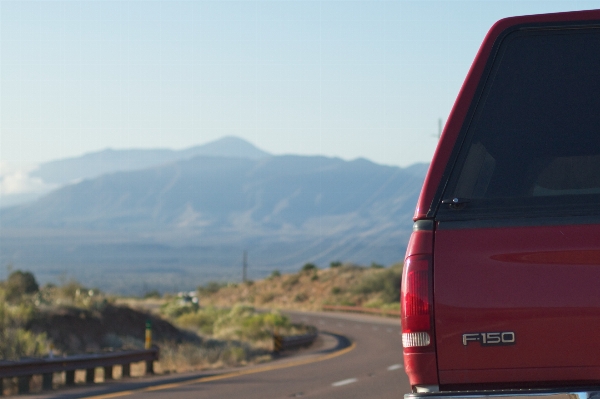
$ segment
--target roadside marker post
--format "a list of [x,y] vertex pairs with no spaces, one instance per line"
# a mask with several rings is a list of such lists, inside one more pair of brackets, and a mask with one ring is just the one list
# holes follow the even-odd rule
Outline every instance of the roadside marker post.
[[273,340],[274,346],[273,350],[277,355],[283,348],[283,341],[282,336],[276,333],[274,333],[273,336]]
[[145,349],[151,349],[152,343],[152,334],[151,321],[149,320],[146,321],[145,338]]
[[[151,320],[147,320],[146,322],[145,339],[145,349],[151,349],[152,347],[152,331]],[[146,362],[146,373],[149,374],[154,374],[153,360],[150,360]]]

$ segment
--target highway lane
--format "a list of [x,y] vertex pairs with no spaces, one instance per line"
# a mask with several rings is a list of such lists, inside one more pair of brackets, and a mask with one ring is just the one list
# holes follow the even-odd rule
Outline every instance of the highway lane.
[[[281,359],[267,364],[234,370],[225,371],[223,375],[211,376],[199,372],[196,378],[168,384],[103,394],[97,390],[72,392],[56,393],[43,397],[94,397],[98,399],[121,397],[134,399],[143,398],[170,398],[187,399],[195,398],[252,399],[301,397],[306,398],[400,398],[411,389],[402,366],[402,353],[399,323],[397,319],[389,319],[365,315],[329,313],[311,313],[287,312],[294,320],[314,325],[320,330],[342,335],[350,339],[354,344],[341,352],[325,354],[308,350],[302,351],[296,356]],[[324,336],[326,341],[331,341],[331,337]]]

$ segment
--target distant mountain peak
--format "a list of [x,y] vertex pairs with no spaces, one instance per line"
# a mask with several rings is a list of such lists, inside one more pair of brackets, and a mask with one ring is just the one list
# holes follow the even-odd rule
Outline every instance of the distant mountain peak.
[[199,155],[235,158],[258,159],[271,156],[271,154],[261,150],[249,142],[236,136],[227,136],[208,143],[190,148],[182,151],[185,157],[197,156]]
[[145,169],[199,156],[252,159],[253,160],[269,157],[269,153],[261,150],[246,140],[233,136],[226,136],[220,139],[204,144],[181,150],[161,149],[120,149],[106,148],[99,151],[89,153],[76,157],[56,160],[44,163],[31,173],[32,177],[39,178],[47,184],[62,185],[85,179],[93,178],[110,173]]

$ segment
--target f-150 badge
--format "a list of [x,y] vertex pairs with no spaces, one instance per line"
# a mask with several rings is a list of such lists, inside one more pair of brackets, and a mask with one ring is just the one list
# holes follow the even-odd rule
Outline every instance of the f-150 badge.
[[463,334],[462,339],[463,345],[466,346],[471,342],[475,341],[480,343],[483,346],[490,346],[513,345],[516,343],[515,334],[514,332],[488,332],[486,333],[469,333]]

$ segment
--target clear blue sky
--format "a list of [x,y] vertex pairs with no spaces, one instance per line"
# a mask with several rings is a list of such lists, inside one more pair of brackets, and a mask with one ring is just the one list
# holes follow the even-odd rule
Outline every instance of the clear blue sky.
[[34,163],[81,154],[106,148],[183,148],[211,141],[226,135],[237,135],[272,153],[318,154],[352,159],[362,156],[379,163],[404,166],[417,162],[429,162],[437,141],[438,117],[445,121],[478,47],[490,26],[500,18],[516,15],[599,8],[600,1],[391,1],[61,1],[0,1],[0,160],[15,163]]

